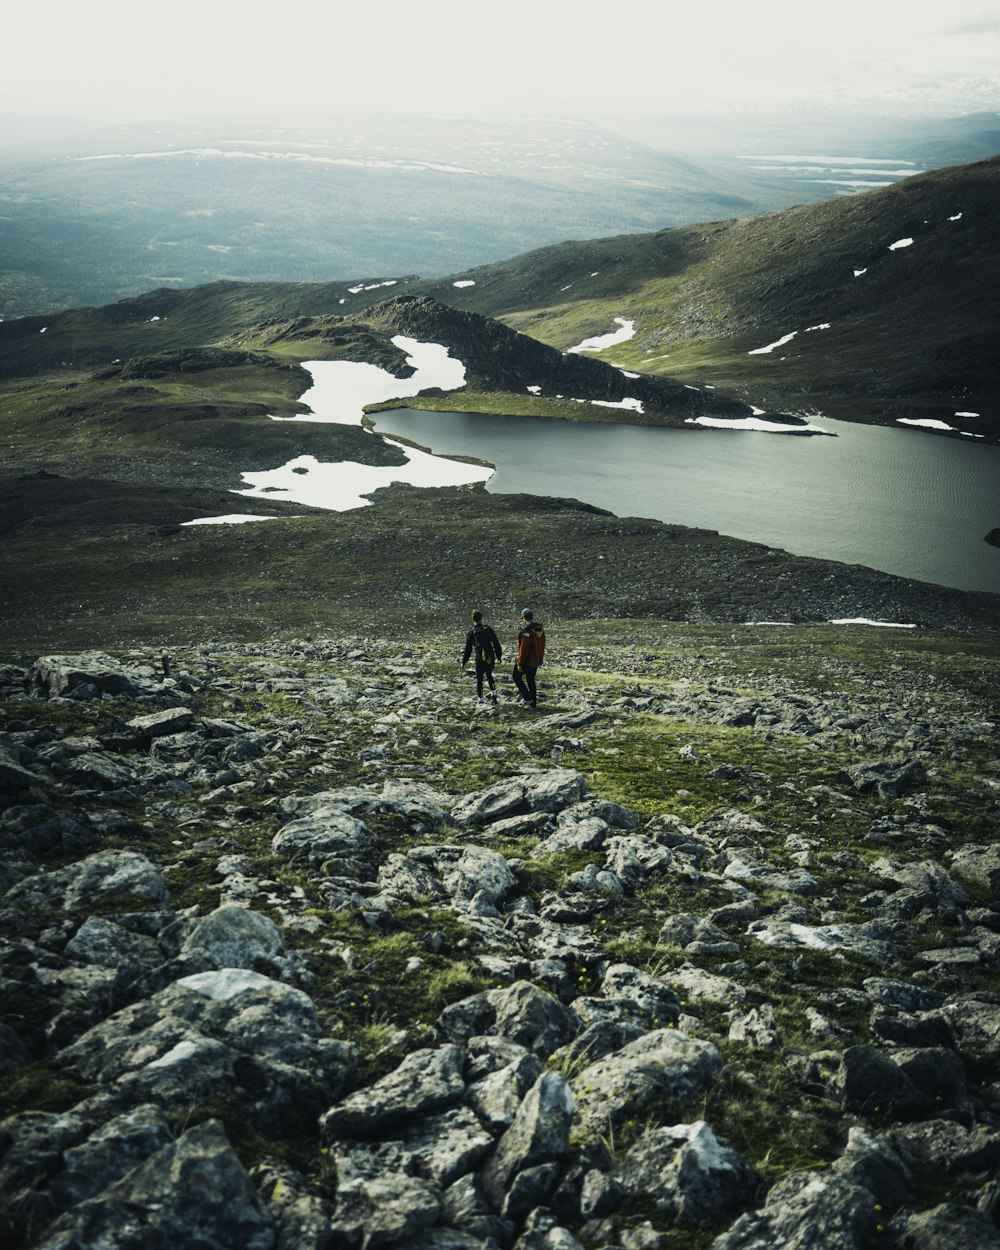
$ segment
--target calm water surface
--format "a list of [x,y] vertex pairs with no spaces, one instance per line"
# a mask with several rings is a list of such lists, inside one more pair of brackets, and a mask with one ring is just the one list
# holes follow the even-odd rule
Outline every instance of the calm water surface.
[[837,437],[576,424],[533,418],[398,410],[376,414],[378,432],[397,434],[439,454],[477,457],[497,467],[486,488],[495,493],[526,493],[579,499],[613,512],[713,530],[800,554],[859,564],[919,580],[962,589],[1000,591],[1000,550],[985,544],[984,535],[1000,525],[1000,449],[920,431],[817,420]]

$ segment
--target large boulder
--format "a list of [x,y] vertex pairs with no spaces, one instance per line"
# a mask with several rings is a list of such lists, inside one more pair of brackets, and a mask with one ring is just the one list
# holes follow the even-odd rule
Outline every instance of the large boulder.
[[765,1247],[786,1250],[861,1250],[868,1245],[875,1221],[875,1200],[869,1190],[844,1177],[827,1172],[791,1174],[770,1191],[764,1208],[742,1215],[731,1228],[711,1243],[710,1250],[761,1250]]
[[320,1126],[324,1139],[329,1142],[340,1138],[361,1137],[379,1132],[386,1126],[458,1103],[465,1092],[464,1051],[454,1044],[433,1049],[413,1051],[405,1057],[396,1070],[367,1088],[360,1089],[322,1115]]
[[[482,1173],[482,1190],[501,1215],[514,1218],[527,1213],[509,1201],[518,1175],[548,1165],[560,1163],[568,1153],[570,1132],[575,1109],[572,1093],[564,1078],[556,1072],[543,1072],[521,1104],[513,1121],[498,1143],[496,1151]],[[537,1206],[544,1195],[532,1186],[532,1206]],[[557,1172],[554,1168],[549,1174],[554,1182]]]
[[145,685],[153,683],[155,676],[153,668],[134,669],[104,653],[93,651],[72,655],[52,655],[39,658],[31,670],[30,675],[34,688],[45,697],[69,697],[78,698],[99,697],[103,694],[134,697]]
[[79,1250],[83,1247],[109,1246],[119,1250],[175,1250],[179,1246],[201,1246],[215,1250],[272,1250],[275,1244],[275,1225],[218,1122],[209,1121],[188,1130],[178,1141],[165,1146],[106,1190],[74,1207],[50,1227],[38,1250]]
[[225,969],[186,976],[149,998],[126,1008],[91,1028],[59,1054],[60,1061],[81,1079],[101,1086],[100,1101],[129,1107],[146,1101],[171,1112],[191,1107],[214,1095],[239,1096],[244,1117],[259,1131],[293,1132],[314,1124],[323,1107],[340,1094],[353,1063],[353,1052],[346,1043],[325,1038],[312,1001],[303,992],[246,969]]
[[4,903],[27,908],[61,909],[67,911],[92,911],[107,904],[162,905],[168,902],[168,888],[161,872],[142,854],[129,851],[108,851],[97,853],[66,867],[25,879],[8,891]]
[[616,1171],[616,1176],[631,1198],[644,1197],[659,1211],[684,1224],[709,1226],[726,1216],[732,1216],[752,1206],[762,1182],[748,1161],[727,1143],[720,1141],[706,1121],[649,1129],[629,1151]]
[[555,813],[580,801],[587,792],[587,784],[582,775],[570,769],[556,769],[538,774],[514,777],[500,782],[484,790],[466,796],[455,805],[452,812],[452,820],[460,826],[489,824],[504,818],[531,812]]
[[587,1137],[597,1137],[631,1119],[641,1118],[655,1103],[664,1099],[679,1100],[704,1091],[723,1066],[722,1058],[715,1046],[708,1042],[692,1038],[675,1029],[659,1029],[651,1032],[591,1064],[570,1082],[579,1110],[582,1129]]

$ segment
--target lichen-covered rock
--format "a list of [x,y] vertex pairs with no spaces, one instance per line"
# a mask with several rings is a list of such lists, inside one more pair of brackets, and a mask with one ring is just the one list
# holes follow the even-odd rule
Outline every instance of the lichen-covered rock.
[[649,1129],[630,1150],[616,1171],[616,1177],[631,1197],[645,1196],[659,1211],[684,1224],[706,1226],[751,1207],[762,1182],[746,1159],[727,1143],[721,1142],[706,1121]]
[[336,1205],[330,1228],[334,1245],[363,1247],[367,1250],[402,1245],[406,1240],[437,1222],[441,1205],[440,1190],[428,1181],[400,1173],[390,1172],[379,1176],[353,1180],[338,1187]]
[[39,1250],[79,1250],[83,1247],[112,1246],[117,1250],[175,1250],[179,1246],[209,1246],[216,1250],[273,1250],[276,1235],[274,1222],[249,1179],[218,1121],[209,1121],[188,1130],[178,1141],[162,1148],[106,1190],[77,1205],[48,1229]]
[[200,955],[216,968],[230,968],[253,969],[258,960],[273,962],[279,959],[284,950],[284,941],[280,930],[270,919],[248,908],[225,904],[197,922],[184,940],[182,952]]
[[352,1049],[343,1043],[324,1038],[313,1003],[304,993],[249,970],[228,969],[186,976],[148,999],[121,1010],[88,1031],[62,1052],[59,1059],[84,1080],[100,1085],[102,1100],[129,1106],[146,1101],[174,1111],[215,1094],[239,1093],[246,1118],[261,1130],[307,1124],[342,1089],[353,1062]]
[[388,1125],[457,1103],[465,1092],[464,1068],[465,1058],[463,1049],[453,1044],[433,1049],[424,1049],[412,1052],[405,1057],[396,1070],[369,1087],[359,1090],[328,1110],[321,1118],[321,1131],[326,1141],[372,1134]]
[[[503,1217],[516,1218],[542,1202],[558,1174],[558,1167],[545,1172],[542,1186],[532,1185],[530,1202],[525,1202],[524,1196],[512,1203],[511,1191],[519,1174],[561,1161],[568,1152],[570,1131],[575,1109],[572,1093],[565,1079],[556,1072],[544,1072],[524,1099],[510,1126],[498,1143],[495,1153],[484,1168],[481,1179],[483,1191]],[[543,1180],[539,1173],[534,1180]]]
[[69,656],[53,655],[39,658],[29,672],[34,687],[46,697],[98,697],[104,693],[115,695],[134,696],[143,686],[152,683],[154,675],[152,668],[135,669],[102,652],[92,651]]
[[504,989],[487,991],[455,1003],[440,1015],[437,1024],[442,1033],[453,1041],[465,1041],[474,1036],[489,1033],[524,1046],[537,1055],[544,1058],[573,1037],[582,1026],[579,1017],[556,998],[530,982],[519,981]]
[[659,1099],[679,1100],[704,1091],[723,1066],[721,1055],[712,1043],[689,1037],[677,1030],[661,1029],[649,1033],[590,1065],[570,1082],[579,1110],[582,1129],[588,1137],[598,1136],[630,1119],[640,1117]]
[[124,902],[161,906],[168,902],[169,894],[165,879],[160,871],[145,855],[130,851],[109,851],[97,853],[66,867],[25,879],[8,891],[4,902],[15,906],[53,908],[68,911],[91,911],[104,904]]
[[875,1200],[868,1190],[846,1178],[828,1173],[795,1173],[780,1181],[770,1192],[763,1208],[740,1217],[729,1231],[716,1238],[711,1244],[710,1250],[760,1250],[764,1247],[779,1247],[783,1250],[860,1250],[867,1245],[875,1222]]
[[556,769],[544,773],[507,779],[479,792],[466,796],[456,804],[452,811],[452,821],[461,826],[489,824],[503,818],[528,812],[557,812],[580,801],[587,792],[586,782],[582,775],[569,769]]
[[931,1210],[909,1215],[904,1224],[900,1220],[901,1243],[909,1250],[962,1250],[1000,1250],[1000,1231],[987,1214],[981,1211],[949,1202],[935,1207]]
[[847,767],[845,771],[856,789],[862,793],[876,793],[883,798],[895,798],[925,783],[927,779],[926,769],[918,759],[864,763]]

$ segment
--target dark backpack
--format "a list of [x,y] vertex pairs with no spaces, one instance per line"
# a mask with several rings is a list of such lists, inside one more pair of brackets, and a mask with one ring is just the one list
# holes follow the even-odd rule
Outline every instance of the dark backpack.
[[494,651],[489,629],[483,625],[476,625],[473,630],[475,652],[478,658],[487,666],[492,666],[494,662]]

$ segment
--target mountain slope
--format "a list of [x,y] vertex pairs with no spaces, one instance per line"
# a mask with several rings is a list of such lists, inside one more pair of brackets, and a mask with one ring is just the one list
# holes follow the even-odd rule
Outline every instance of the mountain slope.
[[[547,248],[416,288],[459,306],[503,318],[507,323],[563,349],[586,335],[613,330],[615,316],[636,320],[636,336],[606,352],[604,358],[637,371],[668,372],[692,381],[710,380],[755,402],[783,406],[822,405],[835,415],[885,422],[902,415],[938,417],[971,434],[1000,438],[995,328],[1000,320],[1000,219],[994,211],[1000,189],[999,158],[913,178],[884,190],[753,218]],[[754,354],[792,333],[797,337],[779,352]],[[979,418],[954,418],[958,411],[977,411]]]

